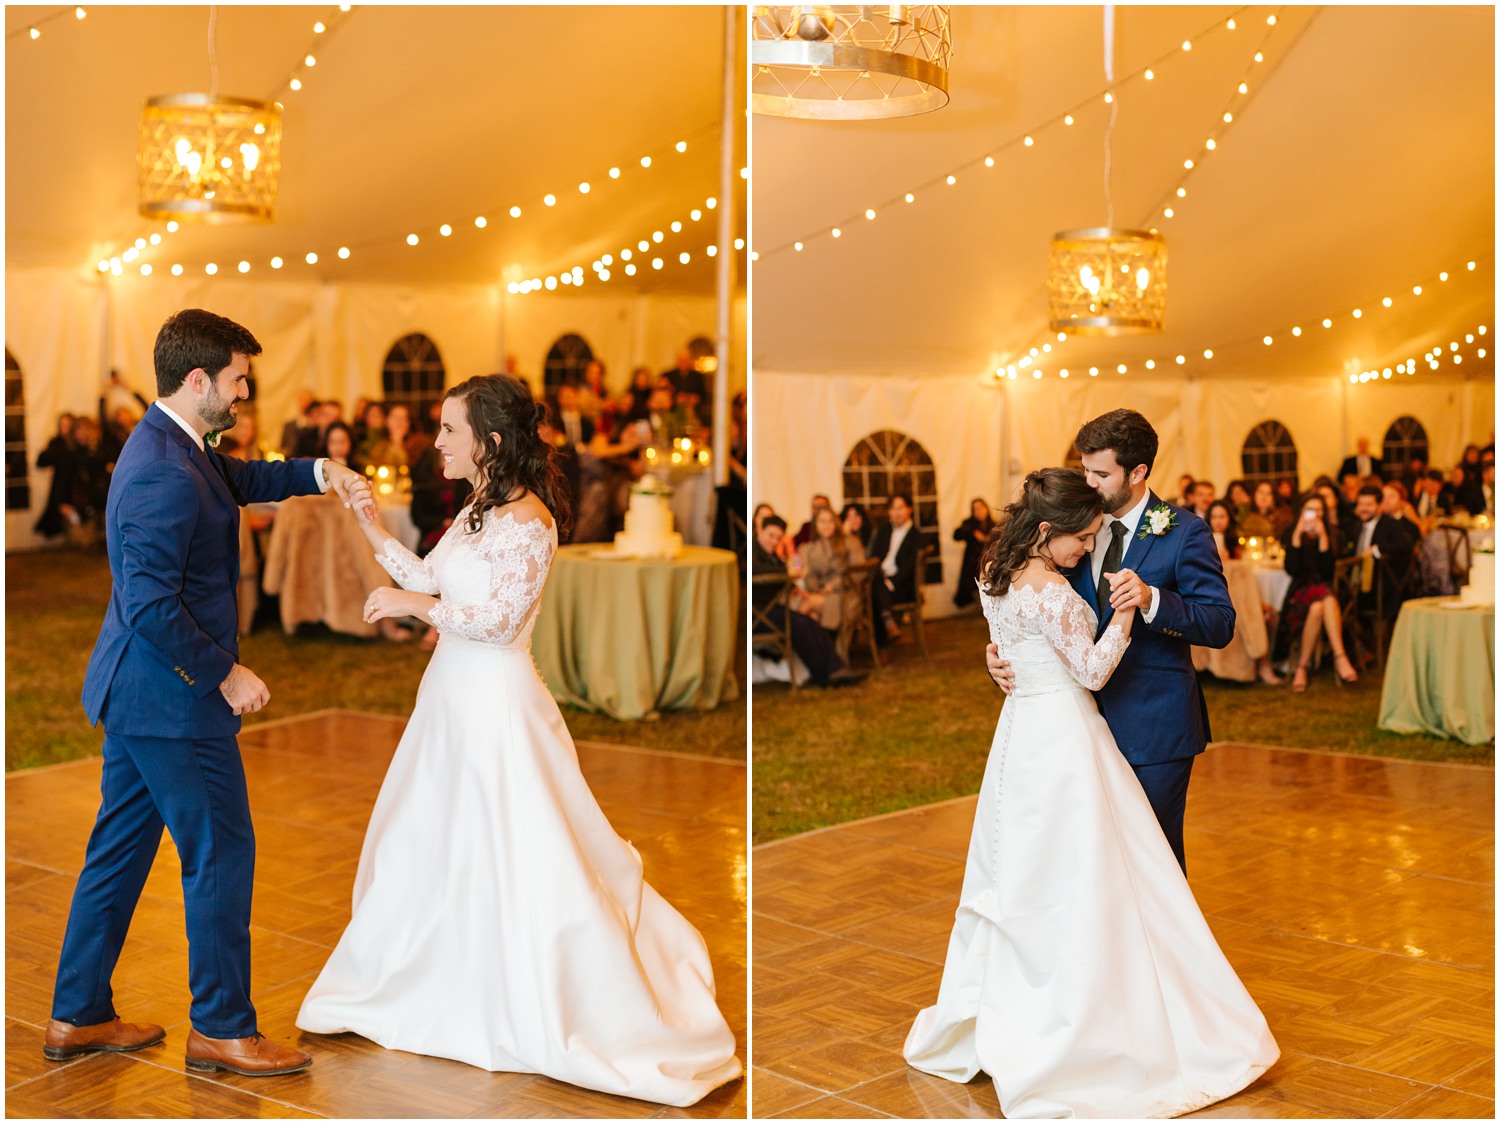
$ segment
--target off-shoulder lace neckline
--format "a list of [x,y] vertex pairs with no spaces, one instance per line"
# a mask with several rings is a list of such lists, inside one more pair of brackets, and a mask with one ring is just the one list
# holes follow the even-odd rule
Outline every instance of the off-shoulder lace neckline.
[[[524,521],[517,519],[515,511],[507,510],[495,516],[494,523],[509,519],[516,527],[524,527],[534,525],[539,525],[544,529],[550,531],[555,528],[555,522],[546,522],[540,514]],[[473,503],[466,503],[453,521],[457,524],[461,516],[472,508]],[[490,509],[491,514],[496,509]]]

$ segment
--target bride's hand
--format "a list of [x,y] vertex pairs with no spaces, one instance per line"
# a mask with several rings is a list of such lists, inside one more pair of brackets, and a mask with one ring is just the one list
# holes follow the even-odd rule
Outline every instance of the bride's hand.
[[437,600],[427,595],[390,587],[381,587],[374,590],[368,597],[363,610],[364,623],[373,623],[387,618],[417,617],[427,621],[426,613]]
[[1127,569],[1121,569],[1115,573],[1103,575],[1110,583],[1110,605],[1118,612],[1127,609],[1143,608],[1150,604],[1150,589],[1135,572]]

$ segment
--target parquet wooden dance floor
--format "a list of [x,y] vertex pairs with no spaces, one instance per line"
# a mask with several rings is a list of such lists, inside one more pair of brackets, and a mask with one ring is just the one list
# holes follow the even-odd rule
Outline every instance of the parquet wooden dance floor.
[[[117,1009],[126,1020],[159,1022],[169,1028],[165,1043],[132,1054],[92,1056],[61,1064],[43,1060],[41,1043],[69,900],[98,805],[98,758],[11,775],[6,784],[6,1112],[17,1117],[607,1117],[745,1117],[747,1096],[742,1078],[687,1111],[586,1091],[537,1075],[494,1074],[459,1063],[383,1049],[360,1037],[303,1035],[293,1024],[302,999],[348,920],[352,885],[364,827],[405,720],[340,711],[252,727],[241,738],[258,841],[253,923],[253,988],[263,1034],[305,1048],[316,1060],[305,1074],[274,1078],[188,1074],[183,1064],[189,1002],[180,867],[167,837],[137,912],[114,980]],[[712,954],[720,1002],[745,1059],[746,923],[745,767],[740,763],[582,742],[578,750],[585,774],[614,827],[641,850],[648,880],[701,930]]]
[[[1188,802],[1186,843],[1191,886],[1227,956],[1265,1013],[1283,1052],[1280,1061],[1248,1090],[1195,1115],[1233,1117],[1494,1118],[1493,770],[1220,744],[1198,759]],[[976,798],[970,797],[775,841],[753,850],[754,1062],[751,1099],[754,1117],[994,1117],[1001,1110],[985,1074],[965,1086],[930,1077],[904,1065],[901,1047],[916,1012],[934,1001],[958,897]]]

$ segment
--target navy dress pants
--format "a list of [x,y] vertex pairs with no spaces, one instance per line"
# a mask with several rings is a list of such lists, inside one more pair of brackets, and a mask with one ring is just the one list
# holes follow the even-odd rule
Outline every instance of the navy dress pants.
[[1132,766],[1158,820],[1165,836],[1185,874],[1186,869],[1183,836],[1183,825],[1188,785],[1194,757],[1154,764]]
[[113,735],[106,733],[103,750],[102,801],[72,902],[55,987],[52,1018],[78,1025],[90,1025],[114,1019],[111,980],[133,913],[158,850],[164,825],[169,830],[180,856],[188,943],[192,1026],[205,1036],[220,1039],[247,1037],[257,1032],[256,1014],[250,999],[250,924],[255,848],[243,765],[235,737],[180,739]]

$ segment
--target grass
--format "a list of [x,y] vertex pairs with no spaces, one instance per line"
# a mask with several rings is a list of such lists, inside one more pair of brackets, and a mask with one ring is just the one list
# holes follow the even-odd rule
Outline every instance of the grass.
[[[6,771],[98,755],[103,731],[88,726],[80,700],[84,674],[110,594],[110,574],[103,554],[50,552],[8,555],[6,559]],[[415,645],[357,639],[309,625],[290,638],[268,621],[241,642],[241,661],[264,679],[273,693],[269,708],[244,720],[247,729],[260,722],[331,708],[407,716],[430,655]],[[567,706],[562,711],[574,738],[743,760],[747,733],[744,698],[707,712],[663,714],[658,721],[629,724]],[[746,680],[742,656],[735,671],[742,690]]]
[[[931,623],[927,629],[931,659],[925,663],[910,638],[896,646],[892,666],[853,688],[801,690],[794,697],[785,686],[756,687],[753,698],[754,841],[763,842],[790,834],[977,792],[1004,698],[984,672],[985,623],[975,615]],[[1396,735],[1375,729],[1381,685],[1379,674],[1365,674],[1355,686],[1338,689],[1328,669],[1314,676],[1305,696],[1293,696],[1288,689],[1226,683],[1203,677],[1213,731],[1218,739],[1346,753],[1494,766],[1494,748],[1429,737]]]

